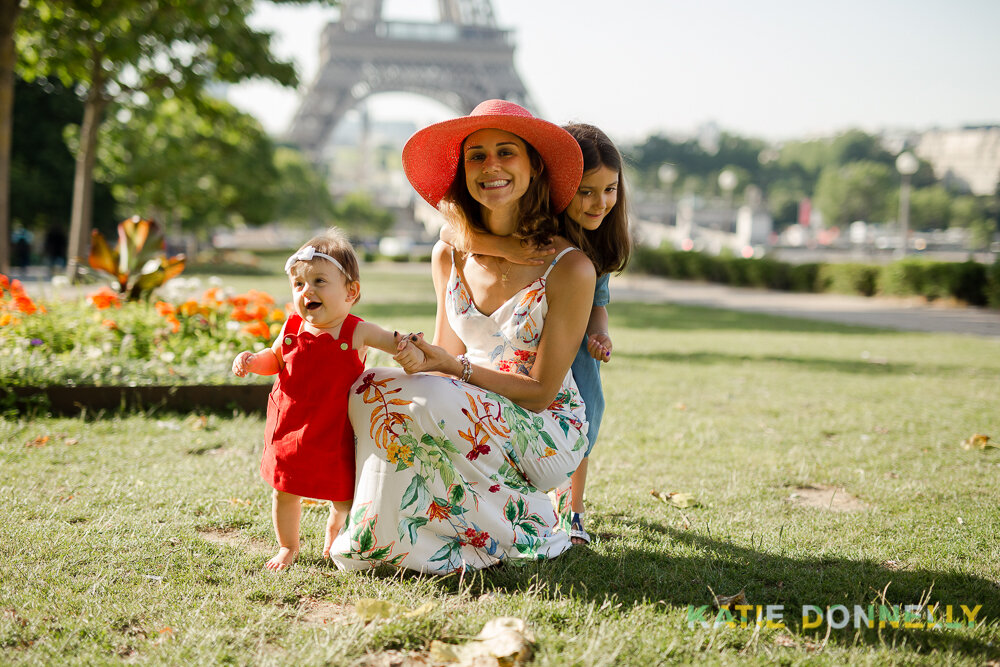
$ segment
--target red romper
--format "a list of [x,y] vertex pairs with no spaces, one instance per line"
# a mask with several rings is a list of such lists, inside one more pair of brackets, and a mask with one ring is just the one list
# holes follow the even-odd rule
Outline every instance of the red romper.
[[269,395],[264,448],[260,469],[261,475],[274,489],[299,496],[336,501],[350,500],[353,496],[355,476],[355,450],[354,433],[348,417],[348,397],[351,386],[364,370],[364,363],[352,346],[353,335],[360,318],[349,314],[341,327],[338,339],[328,334],[315,335],[301,330],[302,318],[294,313],[286,323],[280,344],[284,364]]

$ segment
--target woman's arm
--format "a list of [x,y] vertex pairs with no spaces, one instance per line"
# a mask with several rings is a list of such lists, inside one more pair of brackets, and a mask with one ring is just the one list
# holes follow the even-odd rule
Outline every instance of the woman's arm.
[[[468,240],[470,247],[469,252],[476,254],[493,256],[502,258],[514,263],[528,265],[541,265],[546,263],[555,251],[555,247],[551,242],[543,246],[536,246],[530,243],[523,243],[518,239],[511,237],[502,237],[478,230],[472,230]],[[440,231],[440,240],[451,246],[455,246],[457,242],[457,234],[451,226],[447,224]]]
[[445,299],[452,267],[453,257],[453,247],[442,241],[438,241],[434,247],[432,257],[432,275],[437,301],[437,305],[433,343],[442,348],[452,355],[463,354],[466,350],[466,346],[452,329],[448,320]]
[[[538,412],[549,407],[559,390],[583,338],[591,306],[596,276],[593,265],[582,252],[572,252],[563,257],[551,272],[546,284],[548,309],[536,358],[529,375],[504,372],[477,365],[473,365],[469,383],[505,396],[526,409]],[[435,371],[461,378],[464,369],[453,350],[430,344],[418,337],[412,343],[424,353],[425,363],[420,367],[405,367],[408,372]]]

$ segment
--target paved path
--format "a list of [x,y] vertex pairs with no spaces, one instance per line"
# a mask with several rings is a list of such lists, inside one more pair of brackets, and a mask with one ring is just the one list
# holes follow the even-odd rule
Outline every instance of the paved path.
[[916,300],[824,294],[806,294],[733,287],[715,284],[672,280],[648,276],[627,275],[611,278],[612,301],[634,301],[654,303],[672,303],[760,313],[900,330],[955,333],[1000,338],[1000,310],[927,304]]

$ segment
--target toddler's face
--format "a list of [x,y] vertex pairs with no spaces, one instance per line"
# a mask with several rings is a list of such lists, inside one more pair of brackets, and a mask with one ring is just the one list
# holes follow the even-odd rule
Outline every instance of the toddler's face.
[[301,318],[316,328],[325,328],[339,325],[349,312],[358,295],[358,283],[349,281],[338,268],[326,260],[317,258],[309,261],[299,261],[293,266],[290,278],[294,308]]
[[566,210],[568,217],[586,230],[591,231],[598,229],[606,216],[610,212],[617,202],[618,179],[618,171],[602,165],[597,168],[584,173],[583,178],[576,194]]

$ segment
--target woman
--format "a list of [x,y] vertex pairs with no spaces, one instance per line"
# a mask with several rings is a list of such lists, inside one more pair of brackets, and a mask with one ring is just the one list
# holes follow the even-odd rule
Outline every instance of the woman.
[[438,304],[434,343],[412,335],[407,343],[423,351],[424,362],[399,369],[374,369],[364,374],[352,394],[349,413],[357,438],[358,483],[347,529],[334,542],[330,556],[343,568],[363,568],[384,563],[424,572],[441,573],[479,569],[507,559],[537,559],[556,556],[572,546],[568,534],[556,530],[557,517],[545,492],[568,481],[587,447],[585,411],[569,369],[589,318],[596,270],[586,256],[556,236],[556,215],[570,203],[582,176],[582,156],[576,140],[564,130],[507,101],[493,100],[480,104],[469,116],[435,124],[415,134],[403,149],[404,170],[418,193],[434,206],[440,206],[460,235],[483,231],[535,243],[554,240],[556,258],[545,266],[518,265],[500,258],[455,251],[439,241],[434,251],[432,269]]

